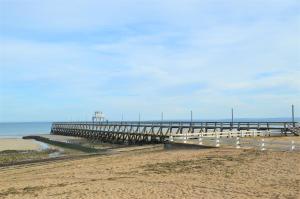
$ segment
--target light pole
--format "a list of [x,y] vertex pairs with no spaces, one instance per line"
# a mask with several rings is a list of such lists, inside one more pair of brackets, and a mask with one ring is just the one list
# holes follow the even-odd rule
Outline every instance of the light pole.
[[293,127],[295,127],[295,123],[294,110],[294,105],[292,105],[292,119]]
[[231,112],[231,126],[233,127],[234,114],[233,109],[232,107]]
[[191,109],[190,114],[191,124],[192,126],[193,118],[193,113]]
[[140,125],[141,118],[141,114],[139,112],[139,123]]

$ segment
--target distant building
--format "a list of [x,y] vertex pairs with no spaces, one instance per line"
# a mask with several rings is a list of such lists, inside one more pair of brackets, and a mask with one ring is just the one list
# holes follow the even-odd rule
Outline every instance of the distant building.
[[94,122],[98,122],[105,121],[105,118],[103,113],[99,111],[96,111],[94,114],[93,118],[92,116],[92,121]]

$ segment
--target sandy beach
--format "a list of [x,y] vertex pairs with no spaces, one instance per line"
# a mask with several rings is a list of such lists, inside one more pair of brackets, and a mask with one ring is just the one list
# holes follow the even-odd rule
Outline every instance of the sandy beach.
[[299,198],[300,176],[300,152],[278,152],[247,150],[225,149],[179,150],[164,150],[159,146],[154,149],[138,150],[140,147],[133,147],[134,151],[128,151],[113,155],[93,157],[79,160],[73,160],[18,167],[0,170],[0,198],[6,198],[121,198],[295,198]]
[[0,199],[225,199],[300,199],[300,0],[161,0],[60,0],[0,0]]
[[26,140],[19,138],[1,138],[0,141],[0,151],[9,150],[39,150],[41,149],[41,145],[37,142],[33,140]]

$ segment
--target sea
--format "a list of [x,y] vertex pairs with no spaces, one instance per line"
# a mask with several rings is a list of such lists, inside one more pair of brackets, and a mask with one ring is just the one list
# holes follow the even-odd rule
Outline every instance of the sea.
[[1,122],[0,125],[0,138],[20,138],[27,135],[45,134],[49,134],[51,130],[51,127],[52,123],[50,122]]
[[[50,122],[0,122],[0,138],[20,138],[27,135],[45,134],[49,134],[51,130],[51,127],[52,123]],[[291,121],[291,118],[237,118],[239,119],[234,119],[235,122],[247,122],[245,121],[254,122],[280,122],[284,121],[289,122]],[[225,121],[229,122],[232,120],[228,119],[219,119],[217,120],[200,120],[203,121]],[[296,122],[300,122],[300,118],[298,117],[294,119]],[[194,120],[192,121],[196,122],[199,120]],[[183,121],[185,120],[180,120]]]

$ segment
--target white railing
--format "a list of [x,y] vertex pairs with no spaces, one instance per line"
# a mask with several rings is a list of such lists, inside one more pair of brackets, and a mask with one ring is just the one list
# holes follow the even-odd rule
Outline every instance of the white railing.
[[168,141],[172,142],[181,143],[202,145],[209,146],[218,147],[225,146],[223,147],[246,148],[254,148],[262,151],[266,150],[281,151],[300,151],[300,141],[293,140],[293,137],[290,137],[289,140],[277,140],[271,139],[275,137],[269,137],[270,132],[262,131],[246,131],[234,132],[210,132],[194,133],[172,134],[169,137]]

